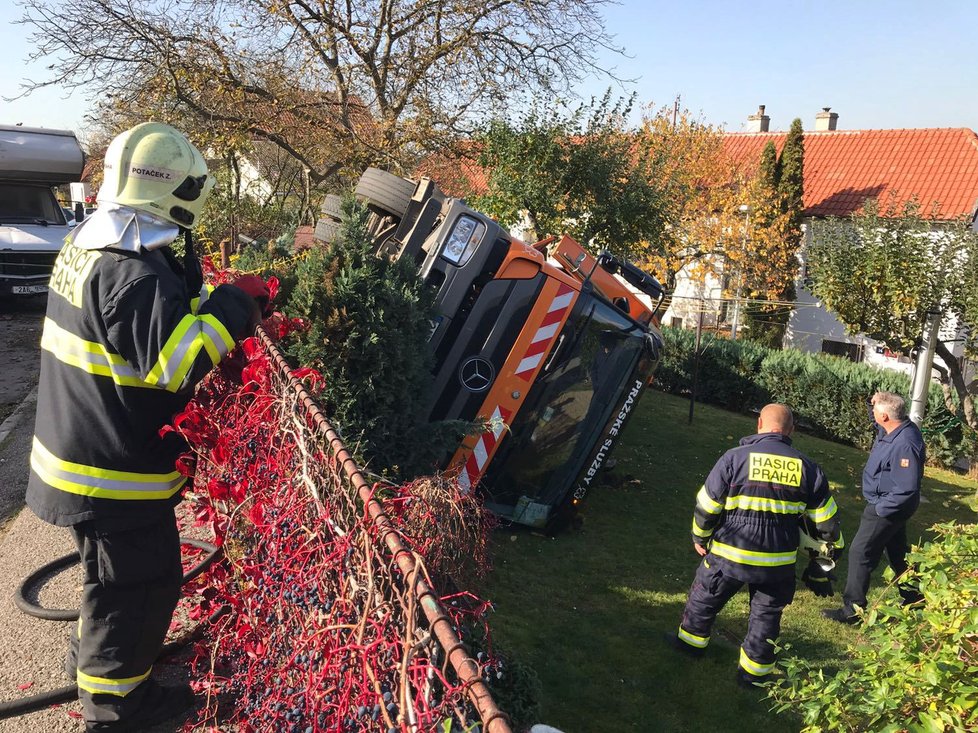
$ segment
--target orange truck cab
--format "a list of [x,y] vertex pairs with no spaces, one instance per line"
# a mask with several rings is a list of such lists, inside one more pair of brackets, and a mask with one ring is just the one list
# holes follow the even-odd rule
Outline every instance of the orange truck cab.
[[655,317],[664,292],[656,280],[629,263],[606,253],[593,257],[570,237],[529,245],[513,237],[495,221],[467,206],[463,200],[445,197],[428,178],[417,183],[369,168],[356,189],[373,213],[372,226],[379,253],[413,260],[423,281],[435,290],[438,313],[428,342],[435,358],[430,419],[488,420],[489,431],[466,438],[447,463],[465,489],[481,491],[489,508],[502,519],[554,532],[567,524],[595,484],[659,361],[663,341]]

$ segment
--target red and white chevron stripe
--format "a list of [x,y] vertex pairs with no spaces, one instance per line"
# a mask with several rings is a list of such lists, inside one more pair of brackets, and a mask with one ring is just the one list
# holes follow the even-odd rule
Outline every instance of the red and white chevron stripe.
[[531,381],[535,370],[548,352],[559,330],[561,324],[567,311],[570,307],[574,297],[574,290],[566,284],[561,284],[542,322],[514,373],[527,382]]
[[468,493],[480,477],[511,416],[511,412],[498,406],[494,410],[490,419],[492,429],[481,435],[458,477],[459,484],[464,493]]

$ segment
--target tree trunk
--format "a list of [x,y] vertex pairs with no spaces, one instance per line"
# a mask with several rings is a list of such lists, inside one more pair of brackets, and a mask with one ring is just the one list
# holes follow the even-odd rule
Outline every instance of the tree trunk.
[[[960,412],[952,409],[971,429],[978,429],[978,416],[976,416],[973,398],[969,392],[964,380],[964,376],[957,360],[950,351],[945,343],[938,341],[936,345],[936,351],[947,368],[947,377],[957,396],[961,407]],[[950,410],[953,405],[948,405]]]

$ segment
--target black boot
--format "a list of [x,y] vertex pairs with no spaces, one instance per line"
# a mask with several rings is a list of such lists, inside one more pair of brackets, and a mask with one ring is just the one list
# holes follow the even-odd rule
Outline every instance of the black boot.
[[171,685],[161,685],[150,679],[146,684],[153,686],[146,691],[142,704],[132,715],[123,720],[108,722],[87,722],[86,733],[135,733],[146,729],[169,719],[177,717],[187,712],[193,706],[194,696],[190,686],[185,684]]
[[705,649],[692,646],[681,639],[675,633],[667,632],[664,636],[665,642],[675,650],[684,655],[694,659],[701,658],[705,653]]
[[761,691],[760,685],[765,683],[770,680],[771,675],[756,676],[749,673],[738,667],[736,675],[736,680],[737,684],[740,688],[755,691]]
[[844,608],[837,609],[824,609],[821,613],[823,617],[836,622],[848,625],[857,625],[860,621],[858,616]]

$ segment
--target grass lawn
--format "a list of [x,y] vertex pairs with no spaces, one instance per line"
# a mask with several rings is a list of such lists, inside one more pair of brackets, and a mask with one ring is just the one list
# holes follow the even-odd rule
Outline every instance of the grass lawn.
[[[792,731],[800,727],[795,718],[774,715],[762,695],[738,689],[734,679],[739,643],[746,629],[747,596],[739,593],[720,616],[706,658],[691,661],[664,645],[662,635],[676,629],[697,562],[689,532],[695,495],[716,459],[742,436],[755,433],[757,419],[697,404],[693,425],[687,424],[688,400],[648,390],[615,454],[618,464],[610,482],[596,488],[583,505],[584,527],[552,539],[511,527],[496,532],[495,569],[482,592],[497,605],[491,622],[495,642],[535,668],[543,685],[541,721],[570,733],[619,733],[623,731]],[[839,590],[834,599],[817,599],[799,582],[795,600],[784,615],[782,637],[799,654],[833,667],[859,632],[822,619],[819,610],[840,605]],[[843,515],[843,529],[847,542],[853,537],[863,505],[858,483],[867,454],[860,450],[799,434],[794,444],[821,464],[833,487]],[[923,484],[924,502],[909,525],[911,542],[938,521],[975,522],[975,483],[949,472],[927,469]],[[839,577],[844,582],[846,558],[842,559]]]

